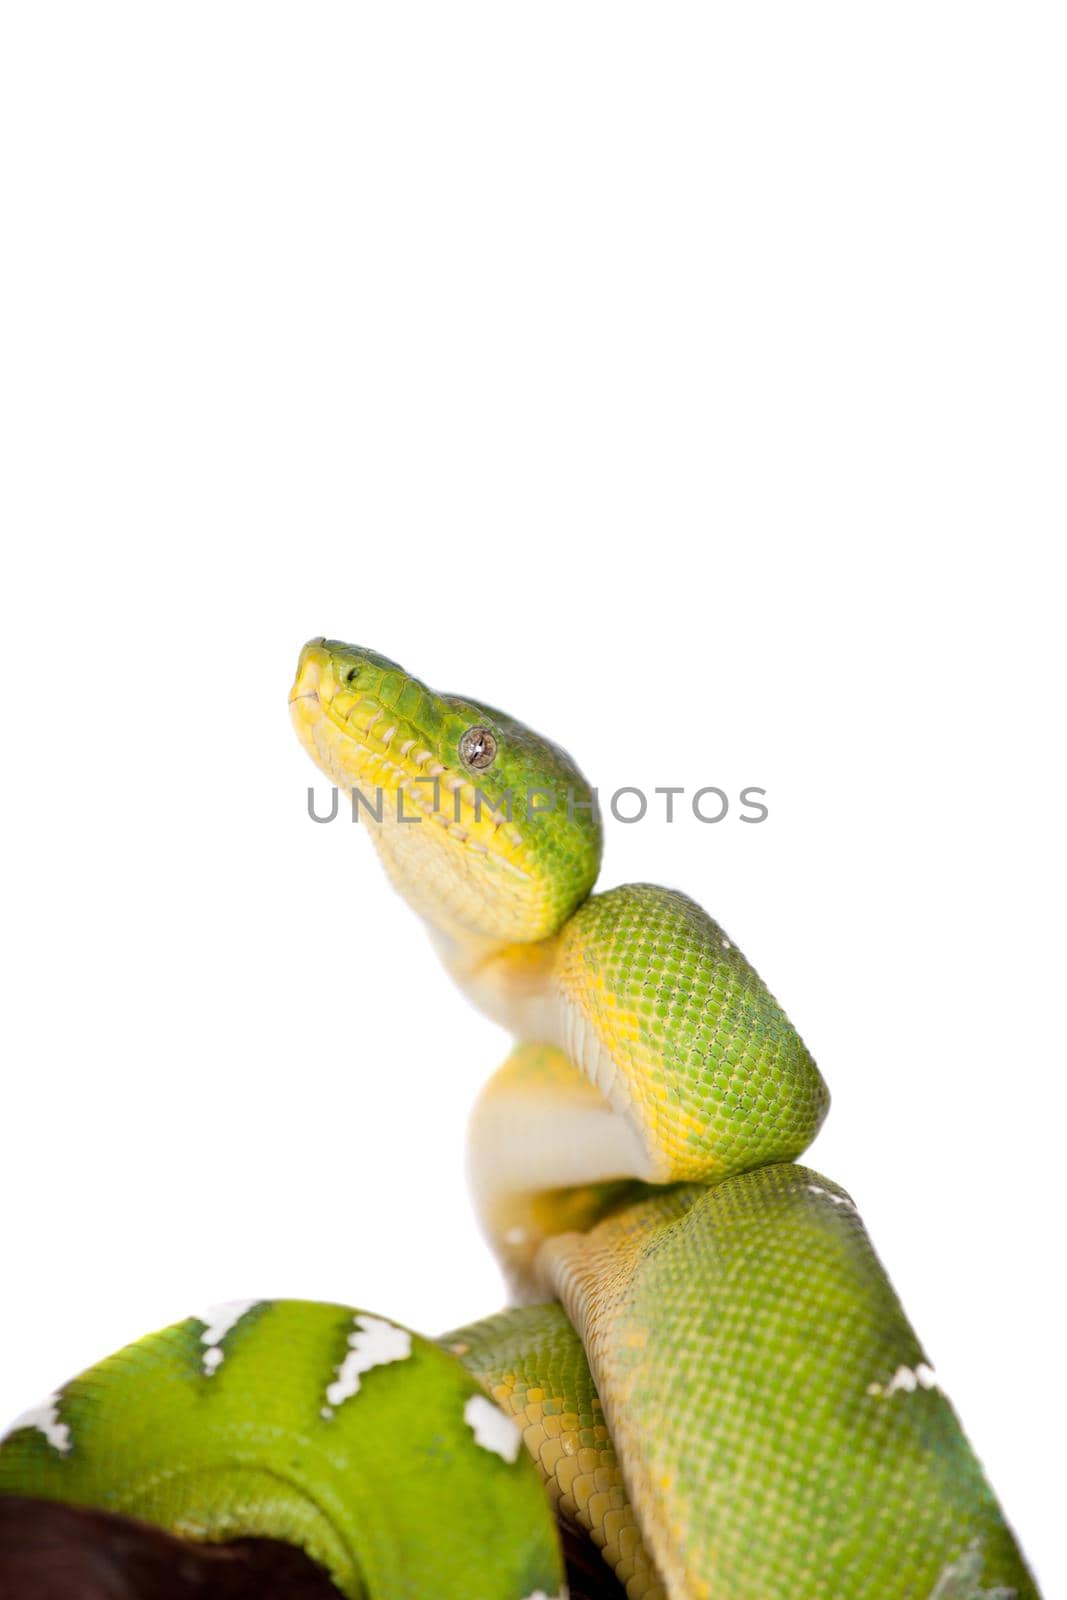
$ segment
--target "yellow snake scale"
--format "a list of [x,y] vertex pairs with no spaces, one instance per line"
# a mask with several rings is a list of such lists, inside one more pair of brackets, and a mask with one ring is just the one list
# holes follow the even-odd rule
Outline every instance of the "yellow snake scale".
[[432,1341],[368,1310],[289,1301],[245,1301],[211,1309],[144,1339],[72,1381],[20,1419],[0,1446],[0,1490],[122,1511],[202,1541],[262,1534],[303,1546],[346,1596],[553,1600],[565,1592],[556,1518],[593,1540],[633,1600],[1030,1600],[1038,1592],[997,1502],[872,1247],[853,1200],[836,1183],[797,1163],[827,1113],[828,1092],[801,1038],[728,934],[683,893],[642,883],[595,894],[602,834],[588,784],[568,754],[503,712],[431,688],[372,650],[317,638],[303,648],[289,702],[296,733],[318,766],[357,806],[394,885],[428,927],[439,955],[467,996],[520,1040],[474,1108],[469,1160],[477,1211],[513,1287],[513,1309]]

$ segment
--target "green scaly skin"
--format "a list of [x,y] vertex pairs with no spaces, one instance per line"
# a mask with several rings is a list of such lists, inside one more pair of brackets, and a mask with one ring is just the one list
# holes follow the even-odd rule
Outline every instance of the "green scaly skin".
[[995,1498],[868,1239],[852,1201],[838,1186],[803,1166],[782,1163],[732,1177],[712,1187],[689,1185],[629,1208],[581,1236],[549,1244],[550,1276],[585,1343],[617,1449],[669,1592],[751,1600],[793,1597],[858,1600],[1034,1597],[1036,1590]]
[[[250,1306],[221,1340],[222,1360],[209,1372],[204,1319],[190,1319],[136,1342],[66,1386],[57,1406],[68,1439],[61,1449],[38,1427],[15,1428],[0,1451],[0,1490],[58,1499],[131,1515],[193,1539],[221,1540],[260,1535],[297,1544],[329,1571],[341,1593],[353,1600],[382,1596],[556,1596],[564,1584],[556,1528],[535,1470],[513,1430],[458,1361],[435,1344],[377,1318],[370,1321],[385,1359],[358,1374],[359,1388],[341,1400],[327,1394],[367,1314],[336,1305],[270,1300]],[[477,1442],[488,1420],[489,1444]]]
[[[390,804],[372,834],[395,886],[432,928],[447,966],[475,1002],[523,1039],[481,1098],[472,1126],[472,1173],[483,1224],[520,1291],[560,1302],[523,1307],[447,1335],[436,1347],[366,1314],[289,1302],[250,1304],[216,1324],[196,1319],[142,1341],[69,1385],[0,1444],[0,1488],[124,1510],[197,1538],[269,1535],[302,1544],[350,1595],[470,1595],[482,1600],[546,1600],[563,1591],[551,1509],[590,1535],[635,1600],[1036,1600],[1037,1590],[985,1478],[877,1259],[850,1196],[794,1160],[814,1137],[829,1100],[813,1061],[783,1012],[726,933],[683,894],[640,884],[589,897],[600,862],[599,822],[579,805],[537,815],[528,790],[589,792],[570,757],[502,712],[431,689],[385,658],[359,647],[315,639],[303,651],[290,705],[299,737],[328,777],[346,789],[384,787]],[[421,828],[391,819],[395,798],[422,812]],[[483,772],[466,760],[470,748],[492,755]],[[494,795],[484,816],[475,789]]]

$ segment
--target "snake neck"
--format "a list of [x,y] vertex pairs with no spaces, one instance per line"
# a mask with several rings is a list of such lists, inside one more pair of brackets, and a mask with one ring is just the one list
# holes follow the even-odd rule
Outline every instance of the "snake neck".
[[516,945],[436,934],[438,950],[450,974],[477,1007],[521,1040],[480,1098],[472,1117],[469,1165],[476,1205],[491,1242],[513,1278],[522,1281],[541,1242],[552,1234],[590,1228],[611,1209],[651,1188],[684,1183],[713,1184],[748,1168],[796,1159],[812,1140],[829,1103],[825,1087],[796,1030],[732,940],[689,898],[655,885],[626,885],[591,896],[548,939]]
[[533,942],[517,943],[470,936],[428,921],[427,926],[437,955],[454,982],[477,1009],[518,1037],[540,1038],[552,1020],[549,1013],[556,1000],[554,979],[559,956],[560,934]]
[[[501,1069],[490,1085],[493,1108],[501,1108],[492,1143],[515,1176],[529,1170],[531,1185],[545,1190],[627,1178],[649,1183],[668,1182],[673,1176],[656,1145],[655,1132],[628,1088],[621,1049],[594,1017],[584,996],[574,994],[566,978],[575,932],[571,920],[557,934],[530,944],[502,944],[464,939],[433,931],[437,951],[454,981],[477,1008],[520,1040],[517,1064]],[[565,1059],[546,1069],[546,1050]],[[523,1102],[520,1116],[512,1104],[516,1096]]]
[[555,1294],[538,1260],[542,1244],[564,1232],[588,1230],[624,1199],[657,1180],[657,1160],[648,1131],[635,1116],[615,1062],[569,1000],[561,980],[567,929],[530,945],[459,939],[432,928],[431,936],[446,970],[476,1008],[520,1040],[481,1094],[470,1119],[467,1147],[468,1181],[479,1223],[504,1272],[513,1302],[534,1302]]

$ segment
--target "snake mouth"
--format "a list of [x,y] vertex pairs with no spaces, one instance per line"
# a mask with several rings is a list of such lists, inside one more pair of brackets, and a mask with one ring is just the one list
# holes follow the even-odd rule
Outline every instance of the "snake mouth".
[[531,943],[553,934],[589,892],[599,867],[601,831],[588,785],[567,753],[508,715],[462,697],[435,691],[391,660],[367,648],[317,636],[303,647],[289,698],[289,712],[300,741],[330,782],[351,796],[353,820],[366,824],[395,887],[427,922],[444,933],[495,944]]
[[[372,821],[385,821],[383,800],[407,804],[412,815],[400,811],[400,821],[433,820],[453,842],[494,859],[499,868],[525,880],[530,876],[521,864],[526,838],[505,811],[490,803],[468,776],[442,759],[415,720],[401,711],[406,699],[427,695],[424,687],[385,658],[319,637],[304,645],[289,698],[290,710],[302,741],[324,771],[350,793],[359,788]],[[371,667],[371,684],[364,683],[363,665]],[[388,673],[385,685],[374,680],[382,678],[382,668]]]
[[299,739],[330,782],[351,796],[353,819],[367,825],[395,887],[428,923],[446,933],[492,941],[534,941],[551,934],[593,880],[599,857],[599,834],[573,832],[563,845],[579,857],[569,871],[559,871],[559,833],[530,814],[528,797],[533,787],[543,792],[568,757],[509,717],[455,696],[437,693],[389,659],[369,649],[318,636],[303,647],[289,698],[289,712]]
[[322,659],[320,653],[327,643],[324,635],[309,641],[303,648],[299,659],[296,678],[289,694],[289,706],[300,700],[307,700],[319,703],[319,687],[322,671]]

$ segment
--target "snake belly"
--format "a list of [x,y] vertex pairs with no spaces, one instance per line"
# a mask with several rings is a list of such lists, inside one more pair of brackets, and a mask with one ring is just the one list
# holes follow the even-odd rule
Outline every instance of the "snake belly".
[[458,986],[520,1041],[481,1096],[472,1118],[468,1159],[477,1213],[513,1290],[514,1309],[429,1342],[371,1313],[292,1302],[242,1302],[148,1337],[51,1396],[0,1442],[0,1489],[122,1509],[194,1538],[223,1539],[256,1532],[300,1543],[350,1596],[463,1594],[491,1600],[547,1600],[564,1592],[555,1518],[585,1531],[634,1600],[1026,1600],[1038,1591],[1001,1510],[869,1241],[851,1196],[798,1161],[827,1113],[828,1092],[797,1031],[726,932],[687,896],[650,884],[594,892],[602,838],[589,787],[569,755],[503,712],[429,688],[384,656],[323,638],[303,648],[289,705],[298,736],[322,771],[359,802],[390,879],[422,920]]

